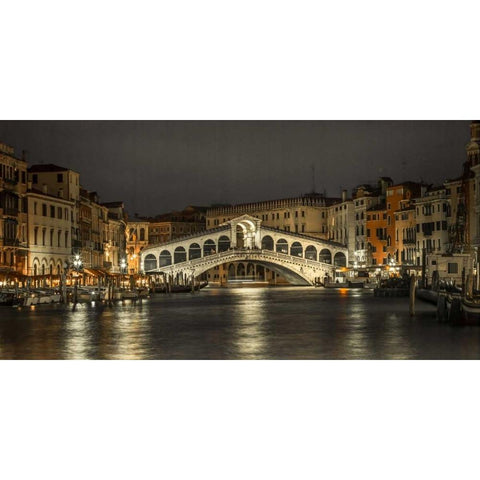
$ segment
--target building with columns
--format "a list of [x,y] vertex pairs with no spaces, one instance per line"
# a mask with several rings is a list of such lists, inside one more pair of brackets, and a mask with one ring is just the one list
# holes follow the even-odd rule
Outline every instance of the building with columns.
[[150,222],[144,218],[134,217],[128,219],[126,231],[126,251],[127,257],[126,261],[127,265],[127,274],[137,274],[141,273],[141,261],[140,254],[144,248],[149,245],[149,232]]
[[73,212],[75,205],[73,201],[67,200],[32,188],[26,195],[28,207],[28,259],[24,275],[43,278],[57,276],[61,275],[66,264],[71,258],[72,251],[71,242],[71,228]]

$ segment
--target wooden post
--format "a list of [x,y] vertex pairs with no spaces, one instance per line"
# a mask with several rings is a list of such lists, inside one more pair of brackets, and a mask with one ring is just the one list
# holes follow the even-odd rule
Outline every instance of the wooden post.
[[414,274],[411,275],[410,284],[410,297],[409,310],[410,316],[414,316],[415,314],[415,287],[416,279]]
[[75,310],[78,298],[78,277],[76,277],[75,282],[73,296],[73,305],[72,309],[73,311]]

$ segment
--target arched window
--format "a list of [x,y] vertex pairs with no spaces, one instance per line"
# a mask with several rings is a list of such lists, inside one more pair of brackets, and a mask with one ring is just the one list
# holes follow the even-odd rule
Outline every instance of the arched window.
[[180,246],[181,247],[177,247],[174,252],[174,262],[175,264],[184,262],[187,260],[185,248]]
[[303,255],[303,249],[302,245],[298,242],[294,242],[291,246],[290,251],[290,255],[298,257],[302,257]]
[[157,260],[154,254],[149,254],[145,257],[144,264],[144,271],[146,272],[154,270],[157,268]]
[[210,239],[209,239],[205,241],[203,246],[204,256],[208,256],[216,253],[216,245],[214,241]]
[[172,259],[170,251],[164,250],[160,252],[159,259],[159,264],[160,268],[166,266],[171,265],[172,263]]
[[287,254],[288,254],[288,244],[287,240],[283,239],[279,239],[276,243],[276,252]]
[[269,250],[273,251],[274,249],[274,242],[272,237],[267,235],[268,236],[263,237],[262,240],[261,244],[261,248],[265,250]]
[[230,246],[230,239],[226,236],[221,236],[218,240],[218,251],[221,252],[229,250]]
[[305,258],[308,258],[306,259],[317,261],[317,250],[314,246],[310,245],[305,250]]
[[189,260],[191,260],[202,257],[201,256],[201,248],[199,244],[195,243],[194,243],[189,246]]
[[332,262],[332,258],[331,251],[328,249],[322,249],[320,252],[319,257],[319,261],[325,263],[331,264]]

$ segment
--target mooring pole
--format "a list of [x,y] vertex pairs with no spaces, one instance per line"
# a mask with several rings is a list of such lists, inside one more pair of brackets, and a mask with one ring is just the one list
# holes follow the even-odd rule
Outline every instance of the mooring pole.
[[415,314],[415,295],[416,279],[414,274],[411,275],[410,284],[410,296],[409,300],[410,300],[409,310],[410,316],[414,316]]

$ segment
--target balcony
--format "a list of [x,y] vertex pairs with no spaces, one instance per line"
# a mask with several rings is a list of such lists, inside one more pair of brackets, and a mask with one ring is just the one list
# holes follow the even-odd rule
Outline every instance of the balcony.
[[12,238],[6,237],[8,238],[2,237],[0,237],[0,243],[4,246],[19,246],[19,242],[18,239]]
[[19,183],[17,179],[10,179],[4,178],[3,181],[3,188],[8,190],[15,189],[15,188],[18,184]]
[[402,241],[404,245],[408,245],[412,244],[415,245],[416,242],[415,239],[408,239],[406,238],[402,240]]
[[4,215],[13,216],[18,216],[19,212],[18,208],[10,207],[6,207],[3,209],[3,213]]

